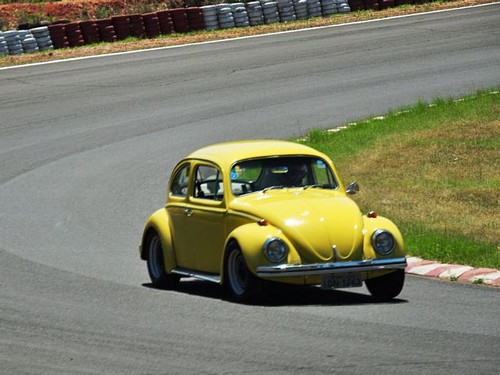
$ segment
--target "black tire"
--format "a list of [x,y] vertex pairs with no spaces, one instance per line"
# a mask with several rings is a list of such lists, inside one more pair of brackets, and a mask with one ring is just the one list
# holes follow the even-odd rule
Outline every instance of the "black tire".
[[402,290],[404,284],[405,274],[404,269],[400,269],[385,275],[371,279],[365,280],[366,287],[374,298],[380,301],[387,301],[392,299],[399,295]]
[[154,286],[163,289],[174,289],[178,284],[180,279],[180,275],[168,274],[166,271],[163,251],[160,238],[156,232],[152,232],[148,237],[146,243],[147,267],[150,278]]
[[250,272],[246,264],[242,253],[237,243],[233,242],[229,246],[227,250],[224,265],[225,263],[224,278],[224,285],[231,299],[238,302],[250,302],[256,300],[259,296],[259,292],[262,293],[261,283],[259,279]]

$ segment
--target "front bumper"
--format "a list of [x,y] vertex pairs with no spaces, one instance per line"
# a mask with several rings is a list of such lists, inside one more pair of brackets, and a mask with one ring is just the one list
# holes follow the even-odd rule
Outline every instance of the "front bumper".
[[393,270],[406,268],[407,264],[406,258],[400,257],[401,258],[377,259],[357,261],[335,262],[325,263],[303,264],[286,264],[267,266],[261,266],[257,267],[257,276],[267,278],[289,276],[309,276],[331,274],[339,274],[355,272],[366,272],[384,270]]

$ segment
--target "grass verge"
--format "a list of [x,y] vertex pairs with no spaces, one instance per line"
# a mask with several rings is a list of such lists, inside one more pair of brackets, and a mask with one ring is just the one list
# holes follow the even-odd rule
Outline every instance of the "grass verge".
[[341,131],[314,130],[301,142],[318,149],[331,156],[345,180],[357,180],[362,187],[361,193],[354,198],[364,212],[372,210],[395,221],[401,227],[409,254],[448,263],[466,264],[477,267],[490,267],[500,269],[500,168],[500,92],[491,90],[458,100],[446,99],[437,99],[430,104],[421,102],[412,107],[389,113],[385,116],[348,125]]

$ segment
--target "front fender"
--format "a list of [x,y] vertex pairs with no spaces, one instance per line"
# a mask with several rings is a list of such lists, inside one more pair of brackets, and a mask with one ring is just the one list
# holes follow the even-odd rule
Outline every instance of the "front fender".
[[[401,233],[397,226],[393,222],[386,218],[382,217],[371,218],[367,216],[363,216],[365,233],[364,236],[364,246],[363,251],[365,259],[390,258],[405,257],[406,253],[404,247],[403,238]],[[392,233],[396,242],[396,248],[394,252],[388,255],[381,255],[376,252],[372,246],[371,239],[374,232],[379,229],[384,229]]]
[[[300,263],[300,258],[296,250],[280,229],[271,225],[266,225],[262,226],[257,223],[250,223],[239,226],[231,232],[228,237],[225,244],[225,249],[227,249],[230,242],[235,241],[238,243],[243,255],[247,266],[252,273],[256,275],[256,270],[258,266],[269,265],[276,264],[269,261],[265,256],[263,250],[263,246],[266,240],[271,237],[275,237],[279,238],[285,242],[290,250],[287,258],[282,262],[288,264],[293,264]],[[220,269],[224,270],[224,263]]]
[[166,271],[169,273],[177,266],[176,259],[172,243],[172,239],[170,227],[170,221],[167,212],[165,208],[161,208],[151,215],[147,220],[144,229],[140,249],[140,255],[141,259],[146,260],[147,258],[147,246],[148,238],[153,231],[157,233],[161,241],[165,262]]

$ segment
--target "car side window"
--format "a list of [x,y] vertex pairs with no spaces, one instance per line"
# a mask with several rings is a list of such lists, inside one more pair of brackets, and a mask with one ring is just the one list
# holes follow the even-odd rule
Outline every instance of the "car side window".
[[330,169],[326,165],[324,161],[320,159],[316,159],[312,164],[312,168],[314,176],[315,184],[323,185],[324,187],[328,186],[335,189],[338,186],[331,173]]
[[223,198],[223,192],[222,175],[219,169],[215,167],[207,165],[201,165],[196,168],[194,190],[192,194],[194,198],[198,198],[210,200],[221,201]]
[[187,191],[189,176],[190,164],[187,164],[180,169],[179,169],[173,178],[171,186],[171,194],[175,196],[182,197],[187,197]]

